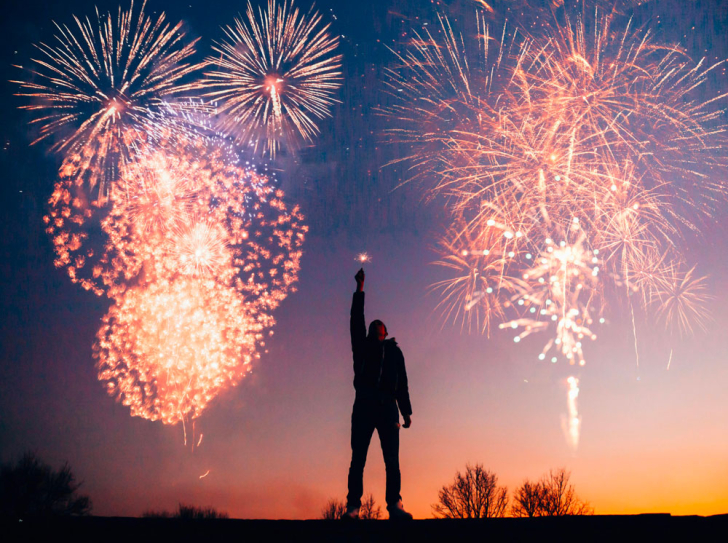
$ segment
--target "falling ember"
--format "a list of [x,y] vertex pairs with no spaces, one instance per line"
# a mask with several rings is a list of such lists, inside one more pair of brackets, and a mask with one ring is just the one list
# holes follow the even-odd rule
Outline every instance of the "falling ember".
[[567,380],[568,389],[567,394],[567,400],[568,416],[562,421],[562,425],[567,442],[575,452],[578,447],[580,435],[581,418],[578,412],[578,406],[577,402],[579,393],[579,379],[571,375]]
[[316,122],[330,116],[330,109],[336,101],[335,94],[341,85],[341,55],[335,54],[339,38],[330,34],[330,23],[324,24],[322,15],[312,9],[305,13],[288,0],[268,0],[267,9],[259,8],[257,12],[249,1],[245,18],[236,19],[234,25],[223,28],[226,38],[212,46],[216,54],[206,60],[210,67],[201,83],[206,97],[217,104],[220,117],[220,130],[235,137],[239,143],[262,149],[271,156],[275,156],[281,146],[296,147],[300,140],[309,144],[320,131]]
[[202,479],[205,478],[208,474],[209,476],[210,470],[207,470],[205,473],[199,476],[199,479]]

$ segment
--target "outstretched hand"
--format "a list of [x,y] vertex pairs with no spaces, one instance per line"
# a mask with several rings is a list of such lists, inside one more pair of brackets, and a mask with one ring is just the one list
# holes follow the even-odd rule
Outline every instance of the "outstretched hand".
[[411,415],[403,415],[404,421],[403,427],[405,428],[409,428],[411,425]]
[[355,276],[355,279],[357,283],[357,291],[360,292],[363,290],[363,286],[365,278],[365,274],[363,268],[360,268],[360,269]]

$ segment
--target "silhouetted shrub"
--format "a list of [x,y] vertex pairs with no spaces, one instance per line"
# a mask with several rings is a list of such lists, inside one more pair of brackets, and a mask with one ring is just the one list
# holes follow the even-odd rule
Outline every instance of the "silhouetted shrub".
[[381,518],[382,514],[380,506],[376,505],[375,501],[372,494],[369,494],[363,498],[362,503],[359,514],[360,519],[369,520],[378,520]]
[[[376,504],[372,494],[369,494],[363,497],[359,513],[359,518],[365,520],[379,520],[382,516],[381,507]],[[344,512],[346,512],[346,502],[332,498],[325,505],[321,512],[321,518],[331,520],[340,519]]]
[[211,507],[201,507],[179,504],[179,508],[175,516],[176,518],[187,519],[226,519],[230,516],[225,512],[218,511]]
[[0,517],[21,520],[73,515],[88,515],[91,510],[90,497],[76,494],[81,484],[77,482],[67,462],[57,472],[42,462],[31,452],[26,452],[16,464],[3,464],[0,470]]
[[346,510],[346,504],[342,501],[333,498],[328,501],[324,507],[321,512],[321,518],[327,520],[335,520],[340,518]]
[[229,516],[227,512],[218,511],[212,507],[202,507],[187,505],[180,503],[176,512],[147,510],[141,516],[147,518],[168,518],[183,519],[187,520],[192,519],[228,519]]
[[173,514],[169,511],[165,511],[147,510],[142,513],[142,518],[172,518]]

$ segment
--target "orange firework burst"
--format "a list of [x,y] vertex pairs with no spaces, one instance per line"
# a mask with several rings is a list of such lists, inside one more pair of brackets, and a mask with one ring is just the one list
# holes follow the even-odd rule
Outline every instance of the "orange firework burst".
[[108,393],[130,409],[132,415],[171,424],[198,417],[213,398],[223,389],[238,384],[250,368],[262,327],[253,318],[254,313],[234,289],[221,285],[212,280],[192,277],[181,277],[171,281],[163,280],[128,289],[104,318],[95,347],[99,379],[104,383]]
[[309,143],[318,132],[317,121],[330,115],[329,109],[335,101],[334,94],[341,84],[341,55],[334,55],[339,39],[329,34],[330,23],[322,24],[322,16],[312,8],[306,15],[287,0],[268,0],[267,12],[260,8],[257,14],[249,1],[246,19],[236,19],[234,26],[224,28],[227,39],[216,44],[212,49],[220,55],[206,61],[216,69],[207,72],[202,84],[208,90],[206,97],[217,101],[222,119],[220,128],[227,133],[235,135],[239,142],[256,147],[260,146],[273,157],[282,144],[294,145],[297,138]]
[[176,107],[165,101],[186,89],[180,80],[198,68],[188,60],[194,52],[195,40],[186,44],[181,22],[175,25],[166,22],[164,13],[154,20],[144,14],[145,1],[136,15],[132,3],[129,10],[101,15],[97,9],[95,24],[88,19],[74,18],[76,29],[56,24],[55,46],[41,43],[36,46],[40,55],[28,70],[28,81],[14,81],[22,87],[19,96],[30,98],[33,104],[21,106],[37,115],[32,124],[40,126],[37,141],[56,136],[52,149],[65,154],[62,174],[97,190],[95,198],[102,202],[108,197],[108,182],[119,175],[119,168],[129,161],[137,142],[152,137],[155,131],[154,116]]
[[229,266],[232,255],[228,248],[227,239],[227,233],[221,225],[210,222],[206,219],[197,219],[179,229],[173,236],[174,242],[173,252],[177,255],[176,259],[180,265],[180,272],[185,275],[212,277],[220,270]]
[[[542,360],[553,346],[570,362],[584,364],[581,339],[596,337],[590,329],[593,314],[603,313],[606,289],[628,296],[638,291],[645,306],[660,302],[660,313],[686,331],[689,318],[700,323],[706,299],[693,273],[672,274],[681,258],[679,248],[686,232],[696,232],[726,199],[725,166],[724,125],[714,103],[725,96],[699,101],[694,90],[705,84],[708,74],[717,67],[693,63],[679,47],[653,43],[649,32],[632,31],[629,21],[621,31],[615,31],[614,13],[604,16],[597,12],[591,20],[580,17],[547,24],[542,34],[500,31],[496,41],[480,16],[475,19],[477,38],[470,42],[454,31],[448,19],[440,18],[439,36],[428,31],[416,36],[407,52],[397,54],[398,64],[389,70],[392,104],[382,112],[397,123],[389,131],[390,138],[413,149],[403,160],[410,162],[414,178],[432,180],[432,194],[446,196],[455,223],[440,246],[441,264],[457,274],[435,286],[442,291],[447,315],[486,332],[491,318],[502,319],[506,305],[531,312],[501,324],[500,328],[523,328],[516,341],[535,331],[548,329],[555,323],[556,334],[541,354]],[[487,244],[488,256],[481,253],[496,224],[513,236],[519,231],[518,249],[501,249],[501,241]],[[489,293],[480,286],[489,277],[520,277],[521,283],[506,282]]]
[[143,152],[125,168],[123,176],[113,184],[109,206],[101,225],[104,243],[90,243],[101,236],[89,236],[89,211],[83,199],[74,196],[75,185],[67,180],[59,181],[51,201],[51,211],[45,219],[57,253],[56,266],[67,268],[70,278],[88,290],[115,297],[131,284],[181,274],[210,277],[258,300],[261,307],[274,309],[295,283],[300,264],[301,247],[306,229],[298,208],[288,209],[282,200],[283,193],[272,186],[267,176],[257,174],[252,167],[241,167],[231,162],[227,153],[215,140],[174,134]]
[[[89,236],[88,208],[70,192],[77,185],[67,180],[60,181],[51,201],[51,213],[45,218],[58,255],[56,265],[66,267],[73,281],[98,294],[105,293],[116,301],[103,322],[95,348],[100,377],[110,394],[131,408],[131,414],[170,424],[196,418],[218,392],[241,381],[265,344],[264,333],[274,325],[273,310],[295,288],[306,227],[297,208],[289,210],[267,176],[259,174],[251,167],[239,167],[217,140],[173,133],[138,154],[112,185],[107,211],[98,234]],[[90,240],[102,237],[106,240],[93,248]]]

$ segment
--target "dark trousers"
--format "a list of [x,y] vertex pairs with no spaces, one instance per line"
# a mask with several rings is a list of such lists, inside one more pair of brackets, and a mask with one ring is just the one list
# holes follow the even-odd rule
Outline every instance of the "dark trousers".
[[400,500],[401,478],[399,464],[399,416],[396,401],[364,400],[356,399],[353,410],[351,438],[352,458],[348,478],[348,490],[347,503],[348,507],[360,507],[363,490],[363,474],[368,450],[373,432],[377,430],[381,445],[386,469],[386,500],[388,507],[395,506]]

